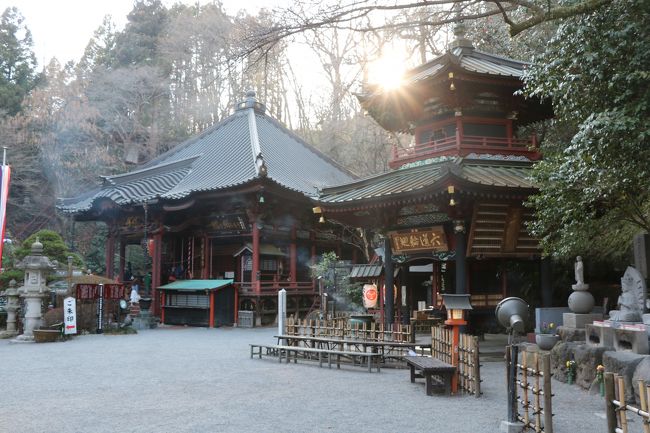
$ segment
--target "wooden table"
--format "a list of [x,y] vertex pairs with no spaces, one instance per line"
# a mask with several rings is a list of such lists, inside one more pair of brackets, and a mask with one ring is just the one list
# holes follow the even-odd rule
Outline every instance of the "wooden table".
[[[410,367],[410,379],[413,384],[416,377],[424,377],[426,386],[425,389],[427,395],[433,395],[433,391],[432,376],[436,376],[440,377],[444,387],[445,394],[450,395],[451,391],[452,376],[456,373],[456,367],[434,358],[422,356],[405,356],[404,359]],[[418,371],[422,372],[419,374],[415,373]]]

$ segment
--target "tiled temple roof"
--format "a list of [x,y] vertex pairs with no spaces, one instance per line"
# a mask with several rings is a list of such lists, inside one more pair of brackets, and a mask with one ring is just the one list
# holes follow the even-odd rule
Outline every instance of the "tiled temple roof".
[[450,179],[456,179],[478,187],[484,186],[531,190],[537,188],[530,178],[532,163],[528,160],[496,156],[488,158],[484,155],[462,158],[440,158],[430,161],[426,161],[379,175],[323,189],[318,201],[324,204],[344,204],[385,198],[415,192],[433,187],[437,185],[442,189],[446,188],[445,180]]
[[353,181],[353,175],[301,139],[265,113],[264,106],[255,100],[253,93],[249,93],[246,101],[241,103],[232,115],[131,172],[114,176],[103,176],[103,185],[78,197],[60,200],[58,209],[68,214],[89,211],[97,200],[107,198],[119,205],[126,205],[156,198],[171,200],[184,198],[196,192],[222,190],[251,182],[263,177],[288,189],[299,192],[309,197],[316,196],[318,190],[328,185]]

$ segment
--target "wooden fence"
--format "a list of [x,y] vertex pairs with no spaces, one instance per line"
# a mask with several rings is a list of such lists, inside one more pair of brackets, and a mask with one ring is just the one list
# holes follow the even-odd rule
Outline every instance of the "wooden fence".
[[518,362],[516,350],[514,359],[511,351],[507,351],[507,370],[512,371],[511,362],[515,361],[515,397],[512,409],[518,421],[522,422],[526,431],[553,433],[552,409],[551,370],[550,353],[526,352],[521,352],[521,363]]
[[649,409],[650,397],[650,385],[646,384],[643,380],[639,380],[637,384],[639,389],[640,404],[640,408],[627,404],[625,397],[625,385],[623,377],[612,373],[605,373],[604,377],[605,389],[607,429],[607,433],[628,433],[628,416],[627,412],[637,415],[641,418],[644,433],[650,433],[650,413]]
[[[460,333],[459,337],[458,358],[458,363],[457,367],[458,375],[458,386],[465,391],[478,397],[481,395],[481,386],[479,352],[479,346],[478,337]],[[431,327],[432,335],[432,356],[440,360],[449,364],[453,364],[452,359],[453,335],[451,329],[441,326]]]
[[347,318],[344,317],[327,320],[302,320],[289,317],[287,320],[287,335],[296,335],[319,336],[331,338],[343,338],[356,339],[368,341],[381,341],[414,342],[414,335],[410,325],[393,324],[392,326],[386,326],[383,324],[372,323],[368,325],[364,324],[350,324]]

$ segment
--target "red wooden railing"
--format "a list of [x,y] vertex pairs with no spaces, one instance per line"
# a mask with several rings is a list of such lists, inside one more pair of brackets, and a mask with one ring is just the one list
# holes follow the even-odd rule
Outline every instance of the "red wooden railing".
[[290,294],[317,294],[317,289],[312,281],[300,282],[287,282],[259,281],[257,282],[234,282],[235,285],[241,294],[254,294],[258,293],[258,289],[257,285],[259,285],[259,294],[265,295],[272,294],[276,294],[278,290],[285,289]]
[[439,156],[465,156],[471,153],[486,154],[517,155],[525,156],[533,160],[539,159],[540,155],[535,134],[528,139],[517,139],[510,137],[464,136],[457,135],[433,141],[418,144],[405,148],[393,148],[392,158],[388,165],[392,168],[396,168],[408,163]]

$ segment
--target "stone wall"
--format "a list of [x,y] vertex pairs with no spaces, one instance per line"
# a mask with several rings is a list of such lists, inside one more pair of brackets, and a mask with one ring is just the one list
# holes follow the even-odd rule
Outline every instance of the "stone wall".
[[594,385],[596,377],[596,368],[600,363],[605,367],[605,371],[618,374],[624,377],[626,388],[626,401],[631,404],[639,404],[638,379],[650,384],[650,355],[641,355],[630,352],[614,351],[613,348],[588,346],[587,344],[578,342],[559,342],[551,351],[551,367],[553,378],[562,382],[567,382],[567,371],[566,362],[573,359],[576,363],[576,375],[574,383],[586,390],[590,389]]

